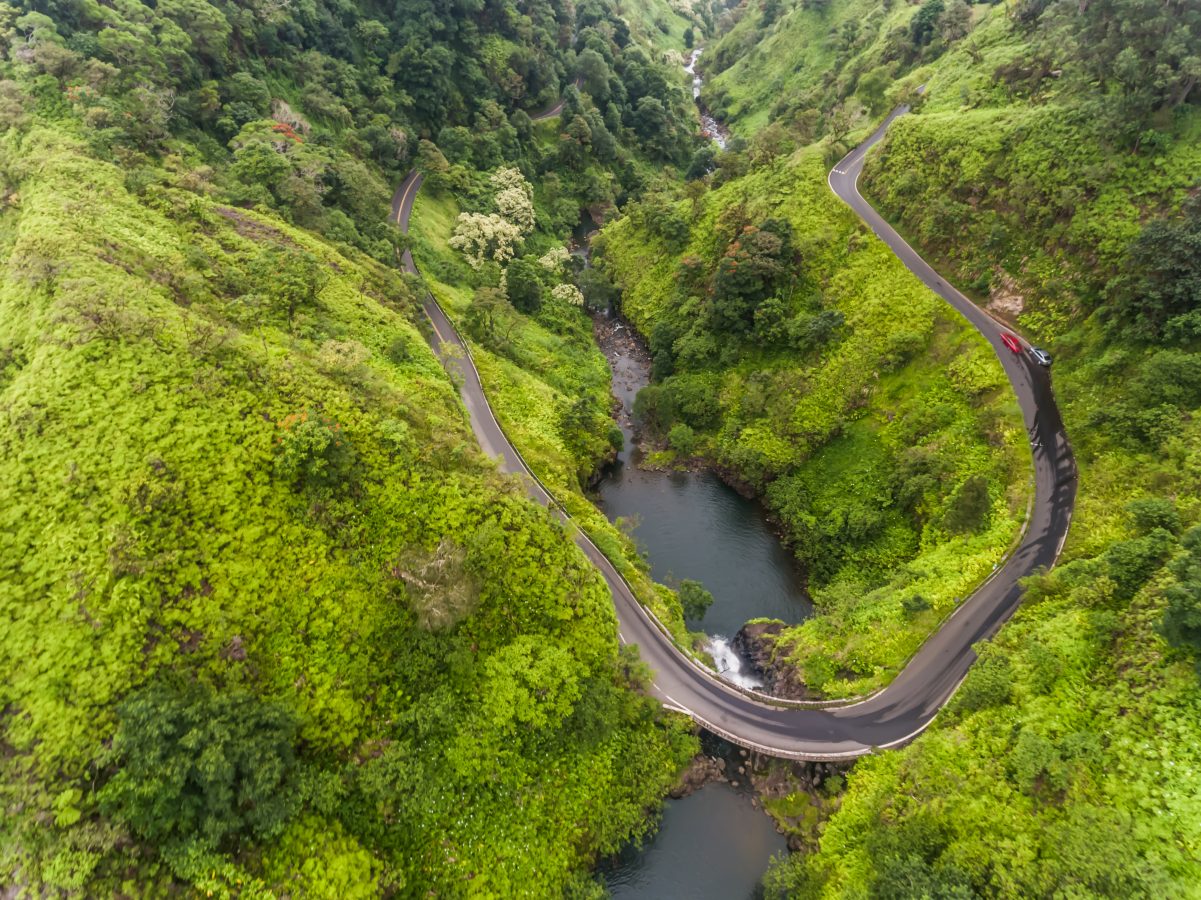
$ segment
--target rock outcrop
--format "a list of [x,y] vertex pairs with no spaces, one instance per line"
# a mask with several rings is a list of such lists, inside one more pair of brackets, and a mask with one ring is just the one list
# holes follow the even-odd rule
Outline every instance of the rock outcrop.
[[711,783],[722,782],[726,780],[725,770],[726,764],[725,760],[704,754],[697,754],[680,776],[678,780],[669,793],[670,798],[677,799],[685,797]]
[[779,621],[749,623],[739,630],[731,642],[732,648],[746,659],[754,671],[764,682],[763,692],[786,699],[815,699],[815,695],[807,688],[795,667],[782,658],[785,654],[778,652],[777,638],[787,626]]

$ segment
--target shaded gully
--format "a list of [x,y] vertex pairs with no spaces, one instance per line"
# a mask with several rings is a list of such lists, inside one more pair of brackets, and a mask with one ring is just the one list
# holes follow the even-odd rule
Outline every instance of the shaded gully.
[[[795,624],[812,613],[797,563],[774,532],[762,503],[742,494],[711,470],[696,466],[680,471],[644,466],[649,450],[632,412],[638,391],[650,383],[652,358],[644,339],[615,309],[593,313],[594,335],[610,366],[613,413],[624,437],[623,449],[594,485],[595,499],[610,520],[620,522],[647,557],[653,579],[675,587],[683,579],[699,580],[714,596],[714,603],[702,620],[687,620],[688,629],[708,633],[704,646],[720,676],[738,685],[764,690],[764,681],[735,638],[748,618],[767,617]],[[761,807],[748,770],[747,752],[704,731],[703,750],[664,807],[657,831],[642,845],[631,844],[597,868],[614,900],[647,900],[663,898],[754,898],[762,895],[761,879],[772,856],[787,851],[787,842]],[[703,79],[695,70],[702,51],[697,47],[686,62],[703,134],[724,150],[729,132],[708,114],[699,99]],[[573,253],[589,262],[588,236],[596,227],[587,211],[573,234]]]

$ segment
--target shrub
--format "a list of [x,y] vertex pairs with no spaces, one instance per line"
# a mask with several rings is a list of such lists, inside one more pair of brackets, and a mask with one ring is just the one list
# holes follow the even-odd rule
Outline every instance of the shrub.
[[668,429],[675,417],[675,411],[670,393],[660,386],[650,385],[641,389],[635,399],[633,411],[636,420],[652,430],[662,432]]
[[978,651],[980,657],[953,698],[953,708],[958,711],[968,713],[1007,703],[1011,696],[1013,681],[1012,667],[1009,658],[987,646]]
[[611,424],[608,429],[607,438],[610,445],[615,451],[620,452],[624,447],[624,435],[620,427],[615,424]]
[[348,478],[353,468],[353,451],[341,425],[317,413],[307,410],[298,414],[289,415],[276,424],[281,431],[276,440],[277,453],[274,466],[276,474],[296,489],[327,488],[334,487]]
[[714,601],[714,597],[700,582],[685,579],[680,584],[678,593],[685,617],[692,620],[701,620]]
[[957,490],[953,496],[945,517],[945,523],[948,530],[954,533],[979,532],[988,522],[991,506],[987,478],[982,475],[975,475],[968,478]]
[[690,455],[695,447],[695,437],[692,427],[682,422],[673,426],[670,430],[668,439],[672,448],[681,454]]
[[1140,498],[1127,503],[1126,510],[1131,516],[1136,528],[1140,533],[1145,534],[1159,528],[1174,534],[1179,532],[1181,525],[1179,514],[1173,502],[1163,498]]
[[540,276],[540,266],[536,260],[523,258],[513,261],[508,268],[506,278],[506,294],[513,307],[526,314],[536,313],[541,308],[543,288]]
[[1189,552],[1172,564],[1172,571],[1178,582],[1168,588],[1165,594],[1167,605],[1160,629],[1166,640],[1174,646],[1189,649],[1195,653],[1201,651],[1201,528],[1194,528],[1186,535],[1184,543]]
[[117,709],[119,721],[112,752],[119,770],[100,793],[101,808],[127,825],[136,834],[163,847],[192,843],[212,850],[235,846],[244,839],[262,840],[276,835],[293,813],[297,794],[289,789],[294,775],[297,723],[287,708],[241,692],[218,694],[198,684],[176,686],[157,683],[131,694]]

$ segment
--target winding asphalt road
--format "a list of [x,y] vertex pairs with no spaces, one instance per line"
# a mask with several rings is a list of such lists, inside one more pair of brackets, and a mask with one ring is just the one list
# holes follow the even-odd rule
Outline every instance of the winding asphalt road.
[[[562,97],[553,104],[542,111],[530,114],[531,121],[541,121],[559,116],[566,102],[566,97]],[[573,83],[578,90],[582,85],[582,78],[577,78]]]
[[[880,140],[891,121],[909,110],[899,107],[870,138],[839,162],[829,175],[830,186],[927,286],[962,313],[994,346],[1017,397],[1029,431],[1035,467],[1036,491],[1023,541],[992,577],[964,602],[885,689],[861,700],[818,704],[783,701],[731,686],[676,647],[658,622],[641,605],[609,561],[581,531],[572,528],[577,543],[606,579],[612,594],[622,643],[636,644],[654,673],[653,692],[666,707],[686,713],[701,725],[739,745],[779,757],[818,760],[846,759],[907,743],[926,728],[963,679],[975,658],[972,645],[993,635],[1019,606],[1023,593],[1017,580],[1054,563],[1066,538],[1074,503],[1076,476],[1074,462],[1051,388],[1050,372],[1034,363],[1024,342],[1021,354],[1013,354],[999,338],[1007,330],[942,278],[859,195],[856,184],[868,149]],[[529,470],[496,421],[465,345],[431,296],[424,305],[440,344],[435,349],[462,374],[462,396],[481,447],[498,461],[503,471],[524,477],[532,497],[547,506],[558,506]],[[393,199],[393,220],[405,231],[423,177],[413,171],[399,187]],[[403,258],[407,271],[417,272],[410,253]],[[459,348],[447,356],[446,346]]]

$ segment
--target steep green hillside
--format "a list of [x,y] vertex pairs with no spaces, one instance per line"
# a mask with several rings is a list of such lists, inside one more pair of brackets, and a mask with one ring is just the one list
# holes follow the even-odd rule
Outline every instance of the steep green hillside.
[[620,0],[614,4],[615,12],[628,22],[633,32],[648,43],[661,50],[671,50],[684,52],[699,41],[710,17],[706,17],[701,3],[695,3],[690,0],[640,0],[628,2]]
[[[1195,785],[1201,768],[1201,699],[1196,656],[1201,647],[1201,502],[1201,359],[1171,351],[1141,351],[1109,345],[1094,324],[1075,327],[1056,364],[1056,385],[1081,470],[1079,497],[1064,560],[1050,575],[1031,580],[1024,606],[988,646],[947,710],[909,749],[862,760],[850,774],[842,808],[827,824],[818,853],[776,864],[768,878],[769,897],[918,896],[1026,896],[1191,897],[1200,889],[1196,860],[1201,849],[1201,807]],[[1185,413],[1173,412],[1174,433],[1160,443],[1139,446],[1106,422],[1114,407],[1153,408],[1158,390],[1187,396]]]
[[[983,654],[945,713],[909,749],[863,760],[850,774],[842,808],[827,823],[818,853],[778,863],[768,878],[769,895],[790,897],[931,896],[1195,896],[1201,825],[1196,789],[1201,712],[1195,653],[1201,648],[1201,567],[1198,562],[1201,479],[1201,347],[1198,342],[1201,212],[1192,200],[1200,170],[1195,58],[1201,50],[1201,12],[1193,5],[1112,3],[1023,2],[974,13],[979,26],[956,41],[930,42],[918,78],[929,86],[916,114],[900,119],[869,164],[861,185],[935,263],[1054,350],[1056,390],[1081,471],[1077,507],[1063,562],[1049,575],[1031,579],[1024,607]],[[815,23],[788,45],[768,38],[716,81],[732,97],[748,98],[742,122],[775,120],[796,138],[806,127],[806,114],[767,108],[752,70],[769,64],[802,80],[833,34]],[[848,21],[865,10],[851,1],[797,6],[778,27],[782,32],[801,16]],[[833,58],[826,90],[855,83],[856,57]],[[731,30],[728,43],[756,28],[753,21]],[[717,180],[734,168],[719,157]]]
[[[314,51],[348,33],[367,44],[387,39],[348,10],[297,13],[161,3],[156,8],[83,6],[46,15],[0,7],[0,255],[0,710],[0,881],[38,895],[108,896],[196,891],[225,896],[558,895],[600,854],[648,828],[647,816],[694,748],[693,738],[635,691],[641,669],[619,650],[607,590],[559,525],[478,452],[452,383],[426,345],[414,288],[395,269],[400,236],[384,222],[392,173],[414,146],[373,116],[400,90],[376,83],[364,97],[360,78],[385,62],[367,51],[356,64]],[[464,76],[455,84],[492,116],[466,152],[483,153],[515,129]],[[327,90],[299,77],[310,71],[340,72]],[[380,161],[369,138],[383,134],[395,143]]]
[[[552,286],[572,283],[571,267],[566,261],[549,270],[534,263],[537,306],[521,313],[489,284],[489,272],[474,272],[448,244],[460,206],[454,195],[432,186],[424,190],[415,204],[411,226],[415,259],[427,285],[468,343],[490,403],[503,428],[534,472],[623,573],[642,599],[685,645],[687,640],[679,604],[668,589],[649,580],[647,565],[626,535],[614,527],[584,494],[591,473],[620,446],[621,434],[609,416],[611,401],[608,366],[592,338],[591,322],[581,307],[553,294]],[[552,248],[563,247],[544,235],[532,237],[516,264],[540,258],[539,245],[554,257]]]
[[989,573],[1016,537],[1027,509],[1029,460],[1024,431],[997,360],[981,338],[909,273],[828,190],[820,151],[803,151],[687,201],[647,200],[604,231],[598,247],[604,268],[622,288],[622,310],[650,340],[658,382],[638,398],[643,420],[675,446],[686,437],[689,452],[699,452],[763,494],[808,575],[820,615],[780,638],[777,661],[792,663],[809,689],[835,695],[853,695],[885,684],[932,629]]
[[778,122],[804,144],[824,133],[841,137],[871,116],[881,115],[906,82],[904,77],[960,38],[986,7],[969,7],[961,2],[944,5],[943,0],[929,0],[921,6],[864,0],[807,0],[789,5],[771,0],[765,3],[744,3],[733,8],[720,23],[726,27],[717,43],[705,53],[703,66],[708,76],[702,96],[706,104],[739,135],[748,138],[771,122]]
[[[1084,82],[1083,62],[1068,58],[1057,71],[1050,39],[1020,27],[996,10],[961,48],[950,53],[933,69],[919,113],[898,121],[861,180],[866,193],[961,282],[1036,333],[1049,340],[1109,300],[1118,300],[1130,290],[1119,278],[1131,263],[1125,255],[1149,216],[1178,207],[1187,194],[1196,190],[1201,171],[1201,109],[1169,99],[1159,110],[1148,97],[1149,110],[1118,126],[1113,119],[1123,99],[1116,90],[1109,97]],[[1194,21],[1194,44],[1201,47],[1201,22]],[[1102,315],[1121,316],[1116,303]]]
[[[235,209],[187,189],[188,173],[162,173],[167,183],[138,195],[64,131],[38,126],[5,139],[2,163],[12,186],[2,221],[6,274],[0,294],[3,502],[3,791],[6,882],[107,894],[130,876],[145,887],[178,879],[222,892],[237,883],[325,897],[435,887],[455,894],[465,882],[504,895],[534,885],[550,893],[597,850],[610,850],[643,823],[643,810],[665,787],[690,744],[655,722],[654,706],[626,690],[604,583],[551,520],[479,456],[450,383],[421,338],[409,287],[362,255],[347,255],[269,215]],[[194,759],[200,723],[211,729]]]

